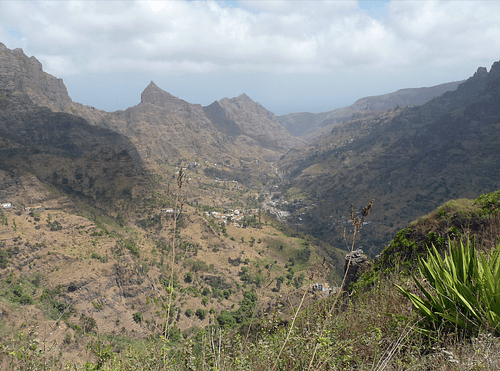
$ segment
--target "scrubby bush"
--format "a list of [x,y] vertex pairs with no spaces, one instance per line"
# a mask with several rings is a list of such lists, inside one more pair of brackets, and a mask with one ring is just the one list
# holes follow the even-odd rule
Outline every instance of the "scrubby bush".
[[201,320],[205,319],[206,315],[206,311],[205,310],[200,308],[196,310],[195,315]]
[[139,311],[139,312],[134,313],[133,316],[133,320],[137,323],[138,323],[142,322],[143,318],[143,316],[142,312]]

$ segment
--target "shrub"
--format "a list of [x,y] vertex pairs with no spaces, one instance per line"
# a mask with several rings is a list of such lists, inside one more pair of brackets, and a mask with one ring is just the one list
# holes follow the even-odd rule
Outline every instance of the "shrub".
[[187,309],[186,309],[185,313],[186,317],[190,318],[190,316],[191,318],[193,314],[193,310],[189,308]]
[[7,251],[2,249],[1,251],[0,249],[0,268],[2,269],[7,267],[9,260],[9,255]]
[[139,257],[139,249],[137,246],[135,241],[131,238],[124,240],[121,243],[122,247],[123,247],[129,250],[134,256]]
[[235,327],[236,323],[236,321],[232,314],[227,310],[223,310],[217,318],[217,321],[220,327]]
[[34,304],[34,300],[33,299],[29,294],[25,293],[24,294],[23,293],[19,299],[19,303],[23,305],[29,305]]
[[137,312],[133,314],[133,320],[137,323],[138,323],[142,322],[143,318],[143,316],[142,312]]
[[197,309],[195,313],[196,316],[201,320],[205,319],[206,315],[206,311],[203,309]]
[[64,344],[70,344],[72,341],[72,337],[71,332],[70,334],[69,332],[65,334],[64,341],[63,339]]
[[95,320],[92,316],[88,316],[84,314],[82,314],[80,320],[80,321],[82,324],[82,329],[87,333],[92,331],[97,328],[97,324]]
[[185,274],[184,281],[187,283],[191,283],[193,280],[193,274],[190,272],[189,272]]

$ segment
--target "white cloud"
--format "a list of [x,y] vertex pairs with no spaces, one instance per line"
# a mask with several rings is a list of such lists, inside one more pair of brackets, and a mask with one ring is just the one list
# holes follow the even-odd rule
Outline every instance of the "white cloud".
[[261,1],[218,2],[210,1],[0,1],[0,38],[9,48],[22,47],[27,54],[36,56],[43,64],[47,72],[59,77],[89,73],[117,73],[172,74],[251,73],[273,73],[293,75],[315,74],[334,79],[335,75],[362,73],[378,74],[397,71],[408,74],[417,69],[422,71],[426,68],[450,68],[464,70],[467,64],[476,67],[485,61],[490,63],[499,58],[500,42],[500,1],[392,1],[384,6],[384,17],[374,18],[375,13],[361,9],[356,1]]
[[[150,1],[76,2],[47,1],[43,2],[2,2],[0,6],[2,25],[8,20],[17,26],[27,39],[27,48],[39,56],[44,54],[55,74],[106,68],[114,70],[134,66],[145,69],[168,66],[167,70],[185,72],[192,66],[193,72],[212,71],[217,68],[244,66],[245,71],[254,64],[256,70],[275,71],[278,64],[281,70],[291,73],[315,70],[307,66],[316,66],[319,72],[341,67],[371,66],[369,68],[383,68],[390,65],[408,64],[421,59],[450,60],[470,47],[472,53],[490,43],[493,50],[499,50],[500,10],[497,2],[426,2],[394,1],[389,4],[388,19],[379,20],[371,18],[368,12],[360,11],[355,1],[243,1],[234,6],[213,2]],[[142,63],[149,58],[155,63]],[[139,63],[130,63],[130,59],[136,59]]]

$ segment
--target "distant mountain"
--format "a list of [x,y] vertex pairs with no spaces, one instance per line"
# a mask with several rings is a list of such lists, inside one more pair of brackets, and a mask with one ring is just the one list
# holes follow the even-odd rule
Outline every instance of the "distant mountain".
[[[277,161],[290,147],[303,143],[288,133],[284,127],[277,121],[273,114],[245,95],[231,99],[226,98],[207,107],[189,103],[175,97],[151,82],[141,94],[141,103],[124,111],[118,111],[110,113],[102,113],[100,117],[94,120],[94,124],[122,133],[131,139],[137,147],[143,159],[160,159],[164,161],[206,162],[220,165],[210,170],[210,175],[221,178],[232,178],[248,185],[261,183],[274,176],[275,169],[267,164],[268,161]],[[83,117],[89,117],[87,111],[80,113]]]
[[106,112],[72,101],[62,80],[43,72],[42,65],[34,57],[28,58],[21,49],[10,50],[0,43],[0,67],[1,79],[0,86],[6,93],[5,97],[20,102],[41,107],[46,107],[54,112],[63,113],[82,118],[91,125],[114,131],[127,137],[137,150],[140,161],[157,160],[177,163],[198,161],[216,164],[209,174],[222,178],[231,178],[249,184],[263,184],[275,176],[275,169],[268,162],[277,161],[288,149],[302,144],[301,140],[292,136],[278,121],[273,114],[244,94],[232,99],[225,98],[206,107],[179,99],[158,87],[154,82],[150,83],[141,94],[141,103],[124,111]]
[[288,149],[303,144],[302,141],[289,134],[282,124],[280,124],[274,114],[249,98],[245,93],[239,96],[231,99],[225,98],[204,108],[204,110],[214,125],[219,128],[222,132],[226,131],[232,135],[239,135],[246,134],[264,147],[280,149]]
[[362,244],[373,253],[380,251],[384,242],[391,238],[395,230],[414,218],[428,212],[450,198],[473,197],[500,188],[500,72],[500,62],[495,62],[488,73],[485,68],[479,68],[474,75],[458,86],[456,90],[447,92],[420,106],[402,107],[381,112],[368,112],[348,122],[335,126],[330,133],[303,149],[296,149],[285,155],[279,166],[289,183],[281,192],[296,200],[296,206],[289,207],[294,213],[292,219],[298,228],[303,228],[323,238],[333,239],[338,244],[342,243],[342,232],[351,203],[359,207],[374,197],[376,201],[371,217],[374,222],[361,233],[365,236]]
[[331,111],[316,114],[310,113],[293,113],[276,117],[278,121],[285,126],[288,131],[293,135],[297,137],[314,137],[321,133],[325,133],[322,129],[326,127],[330,130],[336,124],[348,121],[355,115],[365,111],[381,111],[400,106],[416,106],[421,105],[436,97],[441,95],[446,92],[455,90],[463,81],[446,83],[430,87],[400,89],[392,93],[377,96],[365,97],[358,100],[352,105]]

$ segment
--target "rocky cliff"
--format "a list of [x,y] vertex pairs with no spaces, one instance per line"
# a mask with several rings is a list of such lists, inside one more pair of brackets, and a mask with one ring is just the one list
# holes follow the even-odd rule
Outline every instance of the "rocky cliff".
[[0,90],[9,98],[18,102],[29,103],[33,103],[34,105],[47,107],[54,110],[61,111],[68,109],[72,101],[62,80],[43,72],[42,65],[35,57],[28,58],[24,53],[22,49],[9,50],[4,44],[0,43]]
[[[43,72],[41,65],[34,57],[29,58],[19,49],[11,51],[0,43],[0,169],[9,172],[25,172],[33,174],[42,182],[52,185],[68,194],[81,196],[92,202],[96,201],[100,204],[110,202],[110,192],[120,189],[126,185],[130,187],[142,183],[141,175],[144,171],[139,153],[129,139],[119,133],[93,125],[82,118],[62,111],[69,110],[73,104],[62,81]],[[15,201],[25,205],[29,201],[20,199]],[[122,178],[127,178],[128,182],[120,185]]]

